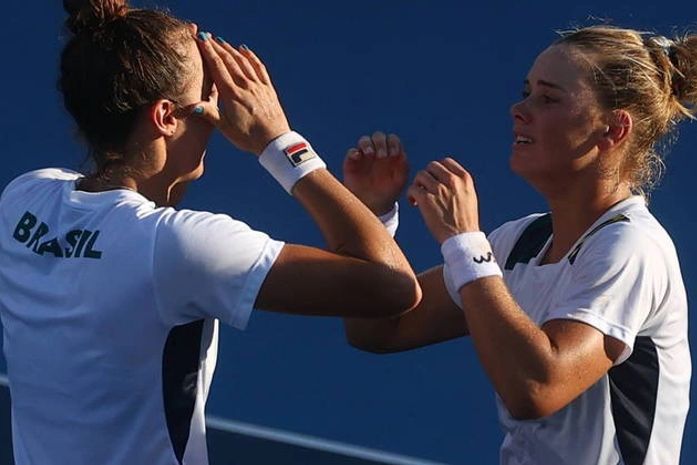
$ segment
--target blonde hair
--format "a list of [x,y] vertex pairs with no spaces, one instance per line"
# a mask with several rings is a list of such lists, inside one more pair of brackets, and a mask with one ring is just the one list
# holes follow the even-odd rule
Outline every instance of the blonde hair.
[[588,58],[593,86],[602,105],[610,110],[623,109],[629,112],[633,119],[634,129],[626,155],[620,168],[620,176],[629,182],[635,193],[647,193],[657,183],[663,170],[663,159],[657,152],[657,145],[663,142],[670,142],[669,138],[678,122],[686,118],[694,119],[697,108],[697,36],[689,34],[671,39],[634,30],[605,26],[591,26],[561,33],[561,38],[554,43],[574,47]]

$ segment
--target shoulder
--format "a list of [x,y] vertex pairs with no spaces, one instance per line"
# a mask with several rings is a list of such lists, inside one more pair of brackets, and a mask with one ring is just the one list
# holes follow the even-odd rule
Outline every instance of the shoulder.
[[629,262],[640,263],[653,267],[658,267],[676,257],[675,249],[671,238],[662,226],[643,204],[635,204],[610,218],[591,231],[579,246],[578,255],[578,260],[582,261],[590,259],[594,261],[625,263]]
[[184,209],[180,210],[172,208],[165,208],[160,211],[160,218],[158,228],[159,234],[168,234],[183,240],[185,240],[189,234],[207,235],[208,234],[215,235],[221,232],[228,234],[231,232],[243,232],[251,229],[246,223],[234,219],[228,215],[224,214]]
[[73,181],[83,176],[79,173],[71,170],[60,168],[47,168],[28,172],[21,175],[12,180],[5,188],[2,193],[2,197],[16,192],[23,191],[39,183],[57,181]]
[[178,250],[186,254],[195,250],[200,251],[206,250],[210,253],[222,253],[223,249],[238,250],[245,247],[252,247],[269,239],[265,233],[253,230],[244,222],[234,219],[226,214],[214,213],[205,211],[185,210],[178,210],[171,208],[166,208],[161,211],[158,218],[157,235],[157,240],[160,250]]

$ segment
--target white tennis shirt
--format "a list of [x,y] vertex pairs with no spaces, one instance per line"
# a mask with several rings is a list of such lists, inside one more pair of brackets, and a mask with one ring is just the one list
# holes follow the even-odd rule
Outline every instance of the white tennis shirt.
[[[691,363],[687,337],[687,301],[676,252],[670,237],[648,210],[642,197],[635,196],[617,204],[598,219],[558,263],[540,265],[551,240],[551,223],[549,215],[532,215],[503,225],[490,234],[489,239],[498,262],[504,269],[504,280],[519,305],[538,326],[555,319],[577,320],[594,327],[604,334],[622,341],[627,347],[612,369],[595,384],[564,408],[552,415],[538,420],[518,421],[511,416],[499,398],[497,402],[500,422],[505,434],[499,457],[503,465],[677,465],[688,407]],[[460,297],[449,288],[453,300]]]
[[207,465],[204,408],[216,361],[218,319],[239,329],[245,328],[260,286],[284,244],[227,216],[169,208],[159,208],[138,193],[126,190],[91,193],[74,190],[79,174],[61,169],[46,169],[22,175],[7,186],[0,199],[0,311],[11,396],[14,452],[17,465],[148,465]]

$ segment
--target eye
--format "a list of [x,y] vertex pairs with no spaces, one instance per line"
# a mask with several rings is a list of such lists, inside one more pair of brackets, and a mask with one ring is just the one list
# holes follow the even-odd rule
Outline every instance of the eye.
[[550,97],[551,96],[546,95],[542,95],[542,101],[545,103],[554,103],[558,102],[558,99]]
[[530,95],[530,91],[526,89],[521,92],[521,97],[524,99],[528,98]]

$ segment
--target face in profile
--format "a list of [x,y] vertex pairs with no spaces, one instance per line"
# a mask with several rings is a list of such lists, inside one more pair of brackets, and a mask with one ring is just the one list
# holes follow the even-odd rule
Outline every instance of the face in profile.
[[190,114],[195,104],[203,100],[207,100],[211,94],[212,82],[204,67],[201,55],[193,38],[184,42],[185,54],[189,71],[189,78],[183,93],[178,99],[178,106],[182,111],[177,129],[174,135],[168,142],[168,163],[172,164],[173,170],[178,173],[180,182],[192,181],[202,176],[204,169],[203,161],[208,143],[214,127],[204,119]]
[[581,171],[591,163],[597,155],[597,143],[605,128],[602,108],[590,83],[589,63],[587,58],[568,45],[552,45],[538,56],[528,74],[524,84],[523,99],[510,108],[514,123],[514,141],[510,161],[511,169],[539,189],[545,190],[563,188]]

